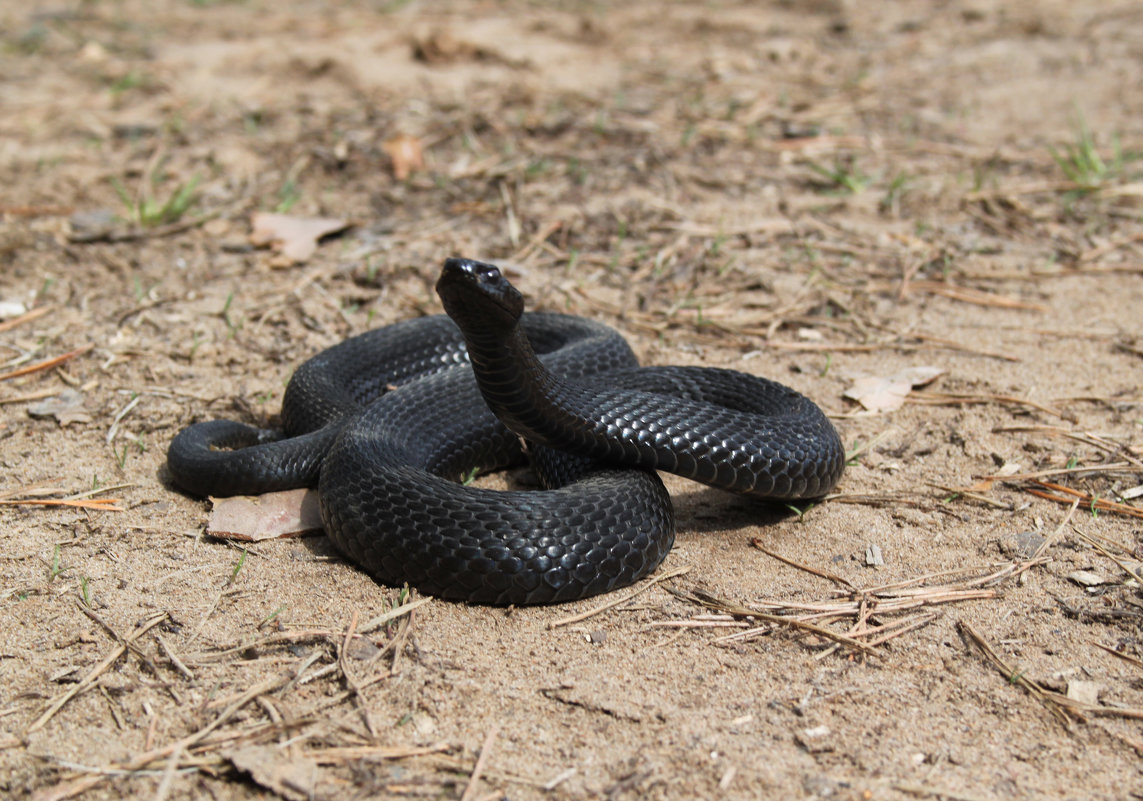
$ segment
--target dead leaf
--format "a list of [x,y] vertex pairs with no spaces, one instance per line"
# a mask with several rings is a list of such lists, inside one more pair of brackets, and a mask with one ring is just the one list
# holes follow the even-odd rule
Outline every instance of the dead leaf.
[[27,411],[30,416],[37,418],[54,417],[62,428],[76,422],[86,423],[91,421],[91,417],[84,409],[84,395],[78,390],[68,387],[56,395],[28,407]]
[[410,135],[403,134],[386,140],[382,147],[391,159],[394,177],[399,181],[405,181],[414,170],[424,170],[425,166],[421,139]]
[[317,763],[307,758],[288,754],[269,746],[249,746],[223,752],[223,756],[238,770],[248,775],[257,784],[291,801],[305,801],[313,797],[318,769]]
[[249,240],[256,246],[270,246],[279,253],[288,264],[303,262],[313,255],[321,238],[342,231],[350,225],[348,221],[330,218],[303,218],[274,213],[258,212],[252,216],[252,231]]
[[861,404],[867,411],[878,412],[886,412],[895,410],[901,407],[912,390],[929,384],[945,372],[942,368],[931,366],[920,366],[905,369],[889,376],[869,376],[858,378],[842,395]]
[[243,541],[255,541],[298,536],[323,529],[316,490],[298,489],[253,496],[238,496],[216,500],[212,498],[214,504],[207,530],[212,536]]
[[472,43],[459,39],[449,31],[435,30],[425,37],[414,39],[413,44],[413,55],[417,60],[430,64],[446,64],[464,60],[479,60],[482,56],[482,49]]

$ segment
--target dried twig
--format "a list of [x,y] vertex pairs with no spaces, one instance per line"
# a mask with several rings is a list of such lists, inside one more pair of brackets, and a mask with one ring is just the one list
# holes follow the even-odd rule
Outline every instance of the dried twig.
[[55,306],[47,305],[30,310],[18,316],[0,323],[0,332],[11,330],[19,326],[43,316],[55,310]]
[[1034,401],[1019,397],[987,393],[973,394],[961,394],[932,392],[920,390],[914,390],[907,398],[907,402],[930,405],[960,405],[994,403],[1005,405],[1013,405],[1029,407],[1071,422],[1075,422],[1075,417],[1070,414]]
[[31,364],[25,366],[0,375],[0,381],[6,380],[44,370],[50,369],[78,356],[85,354],[94,348],[94,344],[89,344],[54,358]]
[[982,482],[1018,482],[1064,475],[1081,475],[1105,473],[1122,473],[1133,474],[1143,471],[1143,468],[1126,461],[1121,461],[1096,465],[1065,468],[1056,468],[1004,475],[1005,474],[991,474],[978,477]]
[[847,580],[833,573],[803,565],[770,550],[764,546],[758,538],[751,538],[751,545],[769,556],[790,566],[827,580],[851,590],[858,589]]
[[964,621],[959,621],[957,627],[1000,672],[1008,682],[1021,687],[1042,703],[1064,726],[1070,725],[1069,715],[1083,722],[1084,718],[1070,703],[1061,704],[1059,700],[1062,696],[1047,690],[999,657],[988,641],[983,638],[971,625]]
[[[286,683],[289,677],[284,674],[270,677],[247,690],[210,723],[190,735],[160,748],[150,750],[123,764],[110,766],[113,772],[134,772],[146,768],[153,763],[166,759],[178,751],[186,751],[204,741],[209,735],[228,721],[249,702],[266,693],[271,692]],[[34,801],[61,801],[87,791],[113,774],[107,770],[98,774],[85,776],[42,789],[33,795]]]
[[489,730],[481,747],[480,753],[471,774],[467,785],[459,801],[471,801],[474,795],[485,766],[493,744],[499,732],[499,725],[494,723]]
[[[1053,502],[1070,504],[1078,500],[1081,504],[1094,510],[1103,511],[1131,517],[1143,518],[1143,509],[1136,507],[1099,498],[1090,494],[1052,483],[1043,481],[1037,481],[1033,482],[1046,490],[1035,489],[1031,487],[1026,488],[1026,492],[1033,495]],[[1051,490],[1058,494],[1046,491]]]
[[125,511],[123,508],[113,505],[123,500],[118,498],[101,498],[88,500],[54,499],[12,499],[0,500],[0,505],[18,506],[23,505],[46,506],[58,506],[78,508],[94,511],[114,511],[118,512]]
[[1143,668],[1143,661],[1128,654],[1122,653],[1110,647],[1097,642],[1092,642],[1092,644],[1114,656],[1139,668]]
[[830,640],[847,645],[857,650],[880,659],[880,655],[869,646],[856,639],[806,621],[802,619],[769,613],[723,600],[704,592],[698,591],[687,593],[673,589],[668,590],[675,595],[705,607],[718,610],[737,617],[753,618],[786,627],[808,631]]
[[1122,559],[1113,554],[1105,548],[1093,537],[1078,529],[1078,527],[1073,527],[1075,534],[1092,547],[1099,551],[1102,555],[1116,563],[1130,578],[1138,580],[1140,576],[1133,567],[1133,566]]
[[377,740],[377,732],[368,709],[368,701],[361,686],[353,675],[348,664],[348,648],[354,636],[358,620],[358,613],[356,609],[352,614],[351,619],[338,650],[338,662],[343,678],[353,697],[363,721],[372,738]]
[[548,623],[548,628],[552,629],[579,622],[610,609],[623,604],[652,588],[658,584],[689,572],[690,566],[684,566],[655,577],[634,591],[623,596],[610,601],[593,609]]
[[997,295],[993,293],[967,287],[956,286],[942,281],[921,280],[908,282],[907,288],[944,296],[953,299],[973,304],[998,308],[1040,311],[1048,311],[1043,305]]
[[65,692],[50,701],[44,712],[27,728],[26,733],[32,733],[43,727],[67,703],[82,692],[95,685],[97,679],[119,659],[136,639],[166,619],[168,614],[163,612],[146,621],[128,636],[120,639],[119,644],[99,663],[93,668],[78,682]]

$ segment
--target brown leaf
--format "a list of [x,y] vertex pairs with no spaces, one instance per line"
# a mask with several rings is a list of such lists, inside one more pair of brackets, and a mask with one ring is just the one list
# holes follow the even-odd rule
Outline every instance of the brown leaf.
[[305,801],[313,797],[318,767],[316,763],[307,758],[289,754],[276,748],[268,746],[248,746],[227,751],[222,754],[236,769],[248,775],[257,784],[290,801]]
[[398,181],[405,181],[414,170],[421,170],[425,168],[422,143],[420,139],[411,135],[401,134],[384,142],[383,148],[391,159],[394,176]]
[[303,218],[274,213],[259,212],[252,215],[252,232],[249,240],[256,246],[270,246],[278,252],[291,264],[303,262],[313,255],[321,238],[343,230],[351,224],[346,220],[328,218]]
[[84,408],[84,395],[76,389],[69,388],[62,390],[59,394],[27,407],[28,414],[35,418],[54,417],[63,428],[74,422],[91,422],[91,417]]
[[843,393],[844,397],[856,401],[869,411],[878,412],[886,412],[901,408],[912,389],[927,385],[944,373],[943,369],[930,366],[920,366],[902,370],[890,376],[867,376],[856,379],[850,387]]
[[253,496],[238,496],[215,500],[207,530],[213,536],[244,541],[256,541],[297,536],[322,529],[317,491],[298,489]]

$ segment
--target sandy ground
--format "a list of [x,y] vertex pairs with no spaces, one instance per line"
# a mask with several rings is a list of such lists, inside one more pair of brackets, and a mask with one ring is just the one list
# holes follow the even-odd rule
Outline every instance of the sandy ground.
[[[1119,799],[1140,796],[1143,694],[1140,501],[1130,491],[1143,483],[1143,177],[1143,11],[1137,2],[575,2],[124,2],[5,3],[0,12],[0,330],[0,794],[10,798],[563,798]],[[783,380],[833,414],[853,458],[835,496],[807,509],[768,508],[668,477],[680,519],[677,546],[645,590],[551,608],[489,609],[402,596],[341,561],[321,535],[242,546],[203,535],[210,503],[175,492],[163,471],[166,443],[187,423],[221,416],[271,425],[293,366],[323,348],[376,325],[440,310],[432,288],[441,259],[458,253],[511,266],[532,307],[584,313],[622,329],[646,362],[728,366]],[[352,224],[301,261],[250,244],[251,216],[263,210]],[[923,367],[941,371],[897,410],[870,411],[843,396],[857,378]],[[420,604],[370,628],[396,605]],[[70,354],[57,366],[7,375]]]

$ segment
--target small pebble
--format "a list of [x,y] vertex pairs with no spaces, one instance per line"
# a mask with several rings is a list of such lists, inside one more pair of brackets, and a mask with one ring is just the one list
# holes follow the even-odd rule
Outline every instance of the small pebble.
[[865,554],[865,564],[868,566],[882,566],[885,564],[881,549],[876,544],[871,544],[866,547]]

